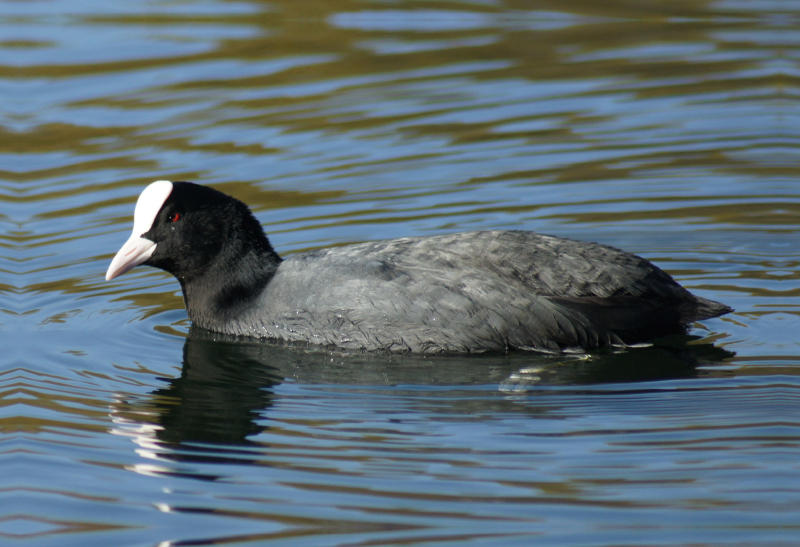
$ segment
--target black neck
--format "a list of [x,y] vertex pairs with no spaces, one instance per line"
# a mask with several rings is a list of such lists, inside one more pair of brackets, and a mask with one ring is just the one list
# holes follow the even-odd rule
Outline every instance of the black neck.
[[180,280],[188,314],[193,323],[206,329],[225,332],[224,326],[250,308],[275,274],[281,260],[264,236],[263,243],[257,240],[246,249],[229,248],[224,254],[219,256],[201,274]]

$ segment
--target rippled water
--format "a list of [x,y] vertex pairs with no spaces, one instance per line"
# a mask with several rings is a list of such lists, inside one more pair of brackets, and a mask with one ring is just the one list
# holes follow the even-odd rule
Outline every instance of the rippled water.
[[[799,14],[791,2],[380,1],[0,1],[0,340],[3,348],[0,382],[0,541],[36,546],[147,546],[266,543],[286,546],[463,545],[796,545],[800,527],[798,404],[800,341],[798,134]],[[134,200],[145,184],[159,178],[209,183],[251,204],[280,253],[353,242],[483,228],[522,228],[619,246],[652,259],[697,293],[732,305],[737,313],[697,325],[691,338],[670,339],[657,347],[563,358],[523,354],[428,358],[325,354],[250,342],[217,340],[190,330],[177,283],[163,272],[140,268],[108,284],[102,277],[110,259],[129,233]]]

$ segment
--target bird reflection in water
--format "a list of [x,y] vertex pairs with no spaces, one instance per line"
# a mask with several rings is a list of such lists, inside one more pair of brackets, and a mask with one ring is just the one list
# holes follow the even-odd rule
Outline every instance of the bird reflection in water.
[[[438,356],[434,357],[334,353],[232,338],[193,327],[184,345],[181,375],[177,378],[162,378],[166,385],[141,398],[121,398],[112,410],[116,433],[130,436],[139,447],[137,452],[151,462],[135,466],[136,471],[148,474],[190,474],[156,462],[176,462],[248,464],[262,459],[271,446],[257,436],[270,430],[269,415],[276,398],[276,388],[284,382],[319,386],[323,389],[306,392],[311,397],[325,397],[324,386],[336,386],[339,397],[351,387],[355,396],[362,396],[371,386],[387,396],[386,386],[435,386],[447,386],[456,391],[465,386],[497,386],[494,397],[482,391],[474,397],[454,397],[447,408],[455,415],[493,412],[529,413],[532,418],[552,411],[553,406],[537,407],[536,390],[558,386],[559,392],[572,393],[593,384],[644,382],[725,374],[718,366],[735,354],[710,343],[699,343],[699,337],[683,335],[665,339],[653,346],[572,356],[514,352],[507,354]],[[441,412],[441,389],[430,394],[437,399],[437,412]],[[416,397],[418,404],[424,412],[424,398]],[[214,480],[213,476],[199,475],[195,477]],[[634,389],[649,389],[640,384]]]

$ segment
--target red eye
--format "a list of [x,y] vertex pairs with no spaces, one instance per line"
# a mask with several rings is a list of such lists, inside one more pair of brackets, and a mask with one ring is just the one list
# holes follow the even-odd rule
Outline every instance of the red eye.
[[179,220],[180,218],[180,214],[178,213],[172,213],[168,218],[169,221],[171,222],[175,222]]

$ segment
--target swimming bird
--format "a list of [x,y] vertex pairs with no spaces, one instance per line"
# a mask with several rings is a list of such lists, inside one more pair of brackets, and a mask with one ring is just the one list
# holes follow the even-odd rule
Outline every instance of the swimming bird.
[[547,352],[632,345],[684,330],[691,323],[732,312],[729,306],[693,295],[662,270],[642,258],[609,246],[515,230],[480,231],[369,242],[279,257],[247,205],[215,189],[192,183],[160,180],[146,187],[136,202],[132,235],[113,259],[105,276],[108,281],[143,263],[167,271],[179,280],[190,320],[197,326],[220,333],[355,350],[429,353],[497,351],[529,349]]

